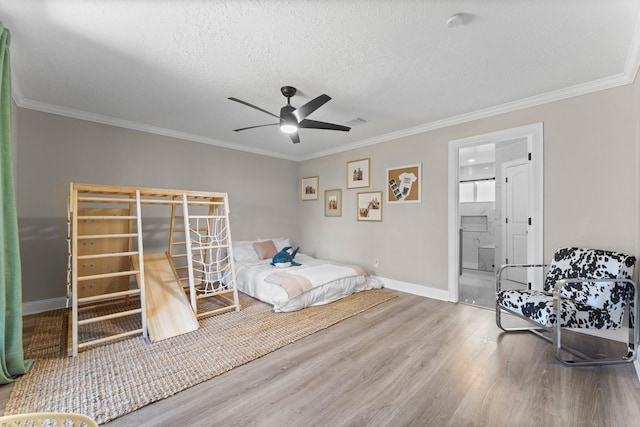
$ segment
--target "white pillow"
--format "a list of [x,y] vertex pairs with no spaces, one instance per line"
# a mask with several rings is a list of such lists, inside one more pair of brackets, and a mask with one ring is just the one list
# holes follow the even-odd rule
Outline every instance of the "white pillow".
[[234,260],[235,262],[246,261],[258,261],[259,259],[258,255],[253,246],[253,241],[233,241],[232,243]]
[[234,247],[239,246],[252,246],[254,242],[252,241],[241,241],[233,240],[232,243]]
[[276,238],[258,238],[257,241],[263,241],[272,240],[275,246],[278,251],[282,250],[284,247],[291,246],[290,242],[288,237],[280,237]]

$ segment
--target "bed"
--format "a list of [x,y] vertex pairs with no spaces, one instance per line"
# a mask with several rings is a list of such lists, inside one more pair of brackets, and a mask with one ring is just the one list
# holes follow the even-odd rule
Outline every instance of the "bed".
[[[233,243],[236,277],[238,290],[273,306],[274,312],[290,312],[313,306],[326,304],[360,291],[383,287],[383,283],[378,279],[369,275],[361,267],[317,259],[305,254],[298,253],[294,260],[301,265],[282,268],[274,267],[271,263],[273,250],[278,251],[289,245],[286,237],[277,239],[261,239],[256,242],[242,241]],[[256,250],[256,244],[266,247],[268,241],[273,242],[274,249],[267,251]]]

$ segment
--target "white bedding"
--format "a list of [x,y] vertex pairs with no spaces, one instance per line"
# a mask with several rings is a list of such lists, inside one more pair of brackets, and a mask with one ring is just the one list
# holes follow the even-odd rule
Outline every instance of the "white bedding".
[[[376,288],[382,288],[383,284],[379,279],[366,275],[356,275],[352,269],[340,267],[335,268],[329,267],[323,274],[321,266],[328,264],[336,265],[304,254],[298,254],[294,260],[302,265],[298,267],[278,268],[271,265],[271,259],[256,261],[240,261],[235,263],[238,290],[264,302],[271,304],[275,312],[286,312],[295,311],[306,307],[326,304],[359,291]],[[284,272],[297,275],[305,275],[305,270],[310,273],[307,277],[314,287],[290,299],[284,287],[264,280],[275,272]],[[337,274],[340,270],[344,274]]]

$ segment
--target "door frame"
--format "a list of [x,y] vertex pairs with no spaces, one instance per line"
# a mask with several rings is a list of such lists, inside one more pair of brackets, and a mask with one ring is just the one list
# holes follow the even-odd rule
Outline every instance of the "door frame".
[[531,156],[531,161],[529,173],[529,205],[531,210],[532,224],[529,229],[529,235],[527,251],[528,262],[534,264],[543,264],[543,182],[543,122],[449,141],[448,154],[449,166],[448,191],[448,279],[449,301],[458,303],[459,273],[459,229],[460,225],[459,202],[459,148],[492,143],[498,144],[519,139],[526,139],[528,152]]

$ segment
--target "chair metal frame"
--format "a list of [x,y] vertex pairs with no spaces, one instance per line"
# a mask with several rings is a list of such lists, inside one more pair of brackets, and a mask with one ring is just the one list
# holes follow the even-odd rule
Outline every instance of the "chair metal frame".
[[[550,342],[555,346],[557,359],[565,366],[585,366],[630,363],[636,360],[639,337],[639,333],[637,325],[638,319],[638,289],[636,284],[633,280],[620,278],[608,279],[580,278],[562,279],[555,282],[553,293],[554,304],[556,311],[556,325],[548,327],[541,324],[506,307],[500,305],[496,299],[496,325],[505,332],[519,332],[528,331]],[[630,300],[627,292],[624,308],[628,317],[629,333],[627,354],[621,358],[605,359],[595,359],[573,348],[562,345],[562,328],[561,324],[562,304],[562,297],[560,291],[565,285],[585,282],[594,283],[626,283],[632,286],[634,291],[633,304],[633,311],[630,310]],[[502,273],[510,268],[547,268],[548,264],[509,264],[501,266],[496,276],[496,296],[501,290]],[[502,325],[502,311],[535,325],[535,327],[506,327]],[[583,360],[568,360],[562,357],[564,351],[572,354]]]

